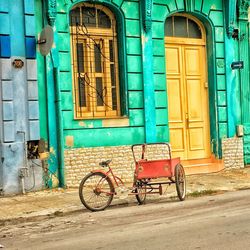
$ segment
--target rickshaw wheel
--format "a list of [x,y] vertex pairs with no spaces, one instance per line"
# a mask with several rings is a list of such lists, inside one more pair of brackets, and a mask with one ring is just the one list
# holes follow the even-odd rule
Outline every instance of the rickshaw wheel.
[[184,169],[182,165],[181,164],[177,164],[175,168],[175,180],[177,193],[178,197],[180,200],[181,201],[185,200],[186,192],[186,181]]
[[144,204],[146,199],[146,193],[147,189],[145,183],[144,185],[141,181],[137,181],[135,191],[137,193],[139,193],[135,195],[137,200],[139,204],[140,205]]
[[109,177],[108,177],[104,174],[100,172],[96,172],[94,173],[90,173],[83,178],[80,184],[79,189],[79,196],[82,203],[86,208],[92,211],[99,211],[103,210],[107,207],[109,206],[112,201],[114,193],[114,187]]

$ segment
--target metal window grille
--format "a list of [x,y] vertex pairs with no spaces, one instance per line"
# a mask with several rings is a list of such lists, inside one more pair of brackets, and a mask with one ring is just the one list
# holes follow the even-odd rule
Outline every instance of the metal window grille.
[[73,76],[74,96],[75,114],[76,118],[95,118],[116,117],[120,115],[120,105],[118,67],[117,36],[116,31],[116,22],[113,14],[106,7],[84,3],[76,6],[70,13],[71,40],[72,54],[72,68]]

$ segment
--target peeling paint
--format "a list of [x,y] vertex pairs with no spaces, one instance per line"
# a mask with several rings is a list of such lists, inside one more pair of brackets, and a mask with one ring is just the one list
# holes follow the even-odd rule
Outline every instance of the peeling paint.
[[143,47],[146,41],[145,35],[142,35],[141,37],[142,45]]
[[94,124],[93,123],[89,123],[91,124],[88,124],[88,128],[94,128]]
[[142,46],[146,45],[144,44],[147,43],[149,41],[149,37],[144,35],[142,35]]
[[65,141],[65,145],[69,147],[73,147],[74,145],[74,137],[72,136],[66,136]]
[[52,187],[58,187],[59,183],[58,178],[57,176],[51,174],[50,177],[50,178],[52,181]]
[[56,153],[54,147],[50,147],[50,154],[52,155],[56,155]]
[[214,3],[211,7],[212,10],[216,10],[217,9],[215,4]]
[[86,127],[86,124],[82,121],[81,120],[78,124],[80,125],[78,126],[85,127]]
[[224,65],[224,60],[221,59],[217,61],[217,64],[218,68],[224,68],[225,64]]
[[78,125],[85,128],[94,128],[94,123],[92,122],[88,123],[87,121],[87,123],[82,121],[79,121]]

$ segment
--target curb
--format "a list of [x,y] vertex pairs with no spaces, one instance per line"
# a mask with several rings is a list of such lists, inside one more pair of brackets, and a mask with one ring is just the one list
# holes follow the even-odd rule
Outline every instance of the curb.
[[[50,208],[46,210],[42,211],[36,211],[33,215],[13,217],[12,218],[0,219],[0,226],[4,226],[17,224],[29,222],[34,221],[40,221],[52,218],[61,217],[63,217],[69,215],[80,213],[95,213],[88,210],[82,205],[81,209],[77,207],[76,208],[66,209],[63,210]],[[123,199],[115,198],[109,207],[110,208],[118,207],[135,206],[140,206],[135,199],[130,196],[129,198],[125,199]],[[169,201],[175,201],[179,202],[179,200],[177,196],[172,194],[175,194],[173,193],[169,193],[164,195],[156,197],[152,195],[147,201],[146,204],[151,204],[149,203],[164,201],[165,198]],[[186,198],[191,199],[196,199],[205,196],[212,196],[231,191],[238,191],[236,190],[213,190],[213,194],[208,194],[201,192],[197,195],[194,196],[190,195],[194,192],[190,192],[186,194]],[[245,189],[250,189],[250,187],[248,188]]]

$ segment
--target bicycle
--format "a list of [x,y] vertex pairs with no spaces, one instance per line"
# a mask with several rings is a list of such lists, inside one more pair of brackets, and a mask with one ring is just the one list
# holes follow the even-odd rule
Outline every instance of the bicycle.
[[[101,211],[108,207],[112,202],[114,195],[120,194],[126,196],[134,194],[139,204],[144,204],[146,199],[147,194],[158,194],[162,195],[162,185],[166,184],[170,185],[175,183],[178,197],[182,202],[185,198],[186,190],[186,184],[184,168],[180,163],[180,158],[171,158],[171,152],[169,144],[165,143],[154,143],[153,145],[167,145],[169,154],[168,159],[156,160],[152,160],[148,161],[145,157],[146,145],[152,145],[152,144],[136,144],[131,147],[135,163],[134,179],[132,187],[130,188],[125,187],[124,182],[117,176],[114,173],[110,166],[111,160],[102,161],[98,164],[104,168],[108,168],[108,171],[104,171],[100,169],[92,171],[83,178],[79,186],[79,196],[82,203],[86,208],[92,211]],[[137,160],[133,149],[138,146],[142,148],[141,159]],[[168,181],[153,182],[156,178],[168,177]]]

